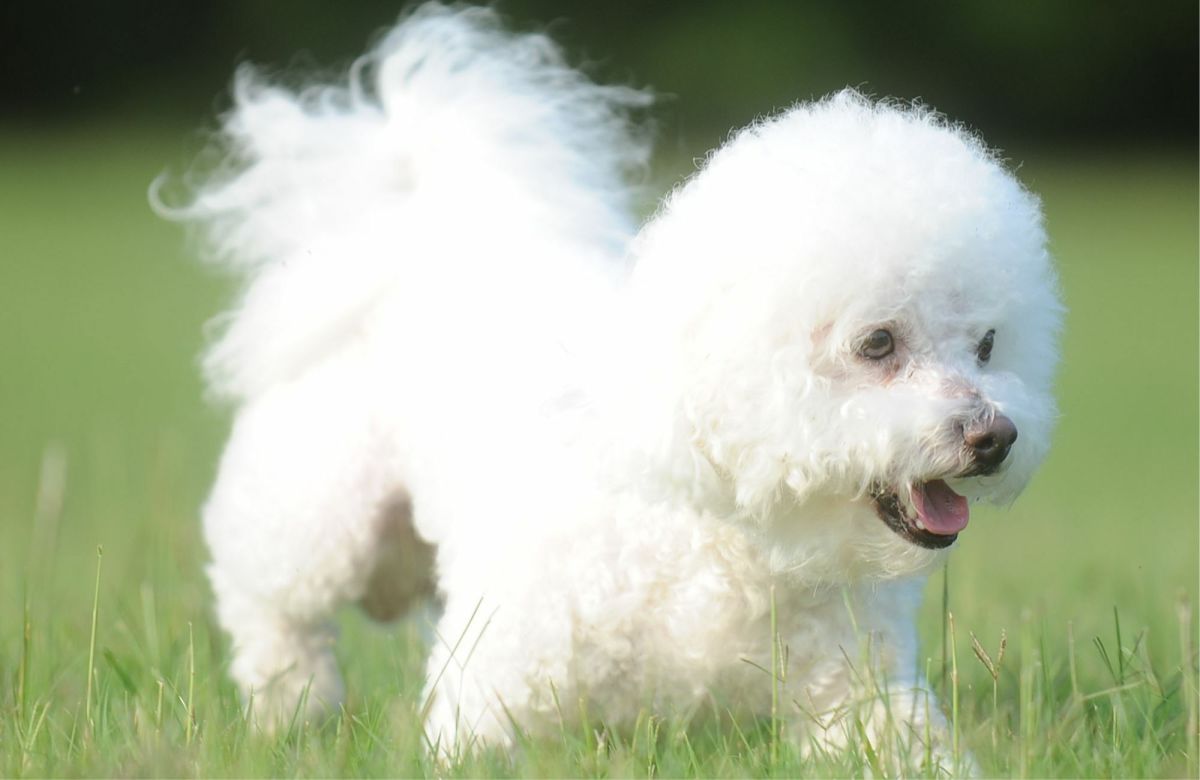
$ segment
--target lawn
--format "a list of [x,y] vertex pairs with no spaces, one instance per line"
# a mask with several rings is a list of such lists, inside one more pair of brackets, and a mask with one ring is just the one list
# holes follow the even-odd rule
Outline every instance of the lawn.
[[[213,624],[196,517],[228,422],[225,411],[204,404],[195,366],[204,322],[219,306],[229,286],[191,261],[185,235],[149,212],[146,186],[164,167],[181,165],[197,144],[183,131],[98,125],[67,131],[0,135],[0,597],[0,775],[408,775],[428,772],[414,711],[422,682],[420,621],[382,630],[347,614],[340,648],[351,693],[344,716],[334,724],[266,738],[247,728],[225,673],[226,643]],[[948,708],[958,692],[957,731],[989,775],[1196,776],[1198,519],[1197,177],[1194,155],[1032,153],[1018,175],[1043,197],[1068,309],[1060,382],[1062,417],[1051,457],[1025,495],[1010,510],[977,512],[945,574],[954,624],[957,685],[944,662],[943,574],[933,576],[921,629],[930,669]],[[646,718],[634,731],[601,744],[594,730],[580,729],[526,747],[515,758],[487,754],[447,773],[467,775],[837,775],[867,771],[870,750],[808,764],[772,740],[768,724],[696,725]],[[1009,642],[995,680],[971,648],[972,633],[994,659],[1003,633]]]

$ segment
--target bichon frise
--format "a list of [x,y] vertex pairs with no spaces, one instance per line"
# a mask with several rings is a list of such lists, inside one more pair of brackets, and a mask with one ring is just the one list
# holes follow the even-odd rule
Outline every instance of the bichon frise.
[[[630,179],[649,159],[647,136],[630,118],[649,102],[645,92],[591,83],[544,36],[506,33],[489,10],[428,6],[411,14],[353,66],[345,83],[292,91],[242,69],[224,128],[227,162],[177,215],[203,223],[218,258],[245,275],[244,293],[206,359],[212,385],[238,412],[203,519],[220,622],[233,638],[232,674],[264,722],[336,707],[343,695],[329,619],[338,606],[356,602],[377,618],[393,618],[430,594],[442,604],[428,667],[425,729],[436,751],[511,744],[515,732],[555,731],[586,696],[590,713],[616,725],[647,707],[683,713],[707,696],[736,712],[768,713],[775,683],[760,671],[784,662],[794,737],[804,745],[843,745],[849,711],[871,736],[891,721],[917,741],[945,726],[925,696],[913,622],[926,576],[966,527],[971,502],[1011,502],[1044,456],[1056,411],[1051,392],[1060,309],[1038,203],[977,138],[926,109],[869,100],[851,90],[791,108],[737,132],[637,230]],[[876,676],[854,669],[864,636]],[[871,698],[866,679],[886,680],[886,695]]]

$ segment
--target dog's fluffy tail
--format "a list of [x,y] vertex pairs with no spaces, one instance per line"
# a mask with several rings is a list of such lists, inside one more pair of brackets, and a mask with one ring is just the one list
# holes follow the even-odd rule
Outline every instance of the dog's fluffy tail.
[[200,224],[214,259],[245,277],[244,295],[235,310],[223,316],[220,332],[204,358],[211,389],[219,397],[243,400],[296,373],[351,337],[390,290],[410,283],[422,264],[458,264],[452,272],[470,279],[489,265],[505,265],[508,277],[540,275],[540,263],[565,253],[619,258],[634,226],[628,176],[649,161],[648,135],[630,117],[651,100],[644,91],[596,84],[565,64],[559,49],[543,35],[505,33],[492,10],[428,4],[405,18],[352,66],[341,83],[288,88],[245,65],[236,73],[233,107],[223,119],[219,164],[181,207],[159,206],[170,216]]

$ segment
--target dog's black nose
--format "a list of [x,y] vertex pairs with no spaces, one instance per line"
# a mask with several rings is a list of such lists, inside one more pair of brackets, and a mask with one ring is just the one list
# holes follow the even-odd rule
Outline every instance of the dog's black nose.
[[975,474],[988,474],[994,472],[1003,463],[1018,435],[1017,428],[1011,419],[1001,414],[997,414],[985,425],[981,424],[967,429],[964,434],[964,441],[973,458]]

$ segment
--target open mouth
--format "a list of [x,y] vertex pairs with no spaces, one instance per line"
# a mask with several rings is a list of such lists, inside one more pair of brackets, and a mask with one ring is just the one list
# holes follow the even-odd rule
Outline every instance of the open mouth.
[[941,549],[953,543],[968,523],[969,509],[967,499],[953,491],[943,480],[938,479],[909,485],[907,500],[902,499],[899,491],[896,487],[879,484],[872,489],[871,495],[878,515],[895,533],[919,546],[931,549]]

